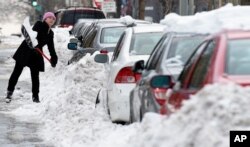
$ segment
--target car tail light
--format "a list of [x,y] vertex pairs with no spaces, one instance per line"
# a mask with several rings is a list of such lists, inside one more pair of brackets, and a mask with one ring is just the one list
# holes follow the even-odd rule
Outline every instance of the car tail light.
[[135,83],[141,78],[141,74],[135,73],[132,71],[132,67],[125,67],[121,69],[118,73],[115,79],[115,83]]
[[153,90],[154,98],[155,98],[157,102],[160,106],[161,107],[159,111],[160,114],[168,114],[168,110],[166,109],[165,105],[167,101],[166,97],[167,91],[169,89],[163,88],[154,88]]
[[154,88],[153,91],[154,96],[159,105],[162,106],[165,104],[166,100],[166,95],[167,89],[165,88]]
[[105,54],[109,53],[108,52],[107,50],[100,50],[100,53]]

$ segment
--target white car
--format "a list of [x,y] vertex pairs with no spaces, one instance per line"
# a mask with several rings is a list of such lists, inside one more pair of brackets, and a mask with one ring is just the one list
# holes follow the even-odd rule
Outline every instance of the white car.
[[130,117],[129,96],[130,92],[135,86],[141,75],[137,75],[133,72],[132,67],[136,61],[141,60],[147,60],[150,54],[154,47],[163,35],[164,26],[157,24],[149,24],[147,25],[140,25],[134,26],[127,28],[121,36],[119,40],[110,61],[107,54],[99,54],[95,56],[95,61],[101,63],[109,63],[106,67],[108,75],[107,76],[107,87],[101,92],[104,92],[107,100],[107,106],[112,122],[130,122]]

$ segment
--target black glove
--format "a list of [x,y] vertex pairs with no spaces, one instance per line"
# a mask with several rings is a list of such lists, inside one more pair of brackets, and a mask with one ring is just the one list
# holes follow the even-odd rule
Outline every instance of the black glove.
[[51,61],[51,65],[52,67],[56,67],[57,62],[58,60],[57,56],[52,56],[50,60]]

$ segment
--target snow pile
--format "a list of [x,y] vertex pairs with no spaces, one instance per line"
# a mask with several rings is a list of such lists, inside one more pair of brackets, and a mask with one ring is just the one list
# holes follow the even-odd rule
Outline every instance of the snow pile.
[[[89,124],[93,124],[95,117],[100,118],[98,113],[95,112],[95,99],[98,91],[102,86],[103,68],[99,65],[94,63],[93,57],[88,54],[85,58],[82,59],[78,62],[69,66],[65,67],[65,65],[61,66],[59,64],[59,70],[55,71],[52,70],[48,71],[50,73],[45,75],[41,81],[46,81],[46,83],[42,83],[44,87],[41,91],[41,99],[44,110],[38,115],[43,119],[45,124],[47,128],[44,134],[49,130],[53,131],[54,133],[45,136],[50,140],[51,138],[55,138],[54,142],[61,142],[62,144],[66,144],[66,146],[72,146],[72,143],[80,143],[73,140],[75,139],[81,141],[79,142],[90,141],[82,138],[91,138],[95,136],[92,133],[92,128],[89,128]],[[53,80],[49,82],[45,79],[51,79],[53,76]],[[85,132],[81,133],[83,129]],[[83,136],[79,135],[82,134]]]
[[131,16],[127,15],[125,16],[120,18],[119,20],[122,24],[123,23],[128,26],[129,25],[131,25],[135,23],[135,21]]
[[[191,97],[191,99],[185,102],[182,108],[175,114],[168,118],[161,118],[151,114],[147,115],[145,119],[143,120],[141,130],[135,135],[136,140],[132,140],[136,143],[134,147],[142,146],[145,147],[167,147],[165,146],[174,147],[178,147],[182,146],[189,147],[201,147],[201,143],[203,147],[224,147],[229,146],[229,130],[250,130],[250,111],[249,107],[250,103],[250,89],[233,84],[215,84],[213,85],[208,85],[195,95]],[[150,123],[155,120],[158,123]]]
[[[112,129],[112,124],[109,119],[104,110],[97,111],[95,108],[95,100],[98,90],[102,87],[103,71],[103,65],[95,63],[93,60],[94,54],[92,57],[88,54],[82,59],[76,63],[66,66],[60,61],[55,69],[53,68],[47,68],[45,73],[41,75],[40,81],[41,83],[40,95],[41,103],[37,105],[33,104],[27,104],[18,108],[11,113],[21,116],[24,115],[38,117],[46,125],[42,130],[45,138],[60,146],[75,146],[78,144],[82,144],[86,143],[91,144],[97,135],[101,135],[104,133],[97,133],[99,130],[104,129],[106,125],[108,125],[107,129]],[[30,97],[30,91],[22,92],[16,91],[15,97],[23,95],[26,97]],[[29,80],[29,73],[25,72],[22,80]],[[31,98],[25,100],[31,102]]]
[[63,65],[67,65],[68,61],[72,56],[73,55],[72,51],[67,49],[67,45],[69,42],[70,37],[69,30],[64,28],[55,28],[53,29],[54,35],[54,42],[56,51],[59,58],[59,61],[62,62]]
[[170,14],[165,16],[165,17],[160,23],[167,26],[166,31],[188,32],[210,33],[214,33],[224,29],[245,29],[249,30],[250,28],[250,20],[245,18],[248,18],[250,13],[250,6],[232,6],[232,4],[227,4],[227,5],[218,9],[216,9],[212,11],[197,13],[195,15],[191,16],[181,16],[177,14],[173,13]]

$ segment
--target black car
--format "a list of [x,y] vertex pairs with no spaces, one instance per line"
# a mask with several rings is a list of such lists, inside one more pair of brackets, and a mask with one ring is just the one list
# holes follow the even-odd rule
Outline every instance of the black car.
[[78,20],[79,19],[101,19],[106,18],[103,11],[97,8],[93,7],[68,7],[70,8],[62,9],[61,9],[55,12],[57,19],[55,25],[59,27],[73,27],[74,25]]
[[204,34],[186,33],[169,32],[163,35],[161,39],[155,47],[150,56],[145,66],[144,65],[144,61],[140,61],[136,62],[133,68],[134,72],[141,73],[141,79],[137,83],[135,88],[131,91],[130,96],[130,110],[131,122],[140,121],[146,112],[153,112],[160,113],[160,106],[164,104],[166,100],[166,96],[167,90],[165,89],[155,88],[155,89],[150,86],[150,80],[156,75],[171,75],[176,80],[183,68],[183,66],[195,49],[203,40],[208,35]]

